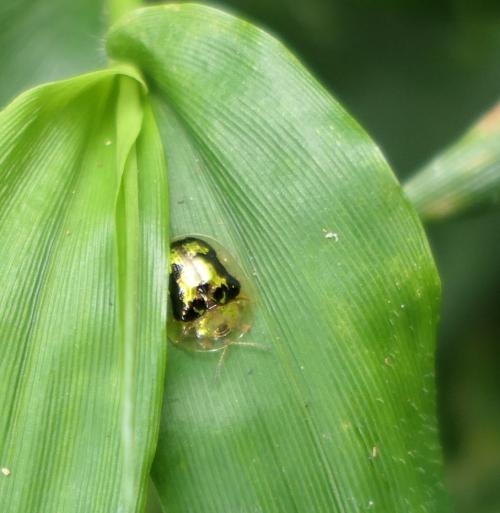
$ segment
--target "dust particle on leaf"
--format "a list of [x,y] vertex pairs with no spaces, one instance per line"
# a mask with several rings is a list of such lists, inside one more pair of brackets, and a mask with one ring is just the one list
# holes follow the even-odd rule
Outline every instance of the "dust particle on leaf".
[[336,241],[334,242],[338,242],[339,238],[338,234],[336,232],[325,230],[327,229],[323,229],[324,236],[326,239],[330,239]]

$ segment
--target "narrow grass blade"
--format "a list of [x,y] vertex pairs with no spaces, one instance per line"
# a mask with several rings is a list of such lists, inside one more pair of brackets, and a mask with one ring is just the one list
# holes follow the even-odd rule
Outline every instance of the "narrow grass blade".
[[480,120],[459,140],[421,169],[405,185],[405,191],[424,221],[439,221],[473,212],[478,212],[500,207],[500,147],[498,143],[500,135],[500,103]]

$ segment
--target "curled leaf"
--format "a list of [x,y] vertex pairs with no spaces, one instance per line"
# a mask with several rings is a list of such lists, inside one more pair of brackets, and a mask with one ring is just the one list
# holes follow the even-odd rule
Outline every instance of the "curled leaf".
[[144,87],[135,71],[120,67],[37,88],[22,95],[0,113],[0,412],[0,465],[10,471],[0,476],[0,511],[35,513],[64,512],[99,513],[140,511],[144,496],[144,489],[156,443],[165,359],[166,261],[168,233],[165,167],[156,125],[149,106],[144,104]]

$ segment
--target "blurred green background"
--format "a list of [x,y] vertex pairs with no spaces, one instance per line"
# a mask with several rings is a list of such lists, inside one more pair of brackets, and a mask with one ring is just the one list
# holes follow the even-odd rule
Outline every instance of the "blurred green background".
[[[402,182],[458,136],[500,98],[500,1],[430,0],[310,0],[303,2],[288,0],[226,0],[214,4],[255,21],[283,40],[334,94],[379,144]],[[457,513],[500,513],[500,507],[500,252],[500,214],[495,212],[427,227],[442,278],[444,296],[437,362],[441,429],[447,464],[448,482]],[[2,0],[0,7],[0,106],[4,105],[25,88],[45,81],[58,79],[105,65],[103,37],[108,19],[104,0]]]

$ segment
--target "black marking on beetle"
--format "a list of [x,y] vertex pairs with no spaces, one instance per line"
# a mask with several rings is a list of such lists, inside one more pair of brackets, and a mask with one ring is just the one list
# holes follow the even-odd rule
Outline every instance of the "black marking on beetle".
[[[195,320],[204,315],[206,311],[219,305],[226,304],[237,297],[242,289],[239,281],[227,271],[226,267],[222,264],[212,246],[203,240],[193,237],[187,237],[172,243],[170,253],[170,266],[169,287],[173,317],[178,321],[189,322]],[[194,266],[194,259],[197,266],[203,266],[203,270],[209,278],[194,286],[188,283],[184,275],[187,266]]]

